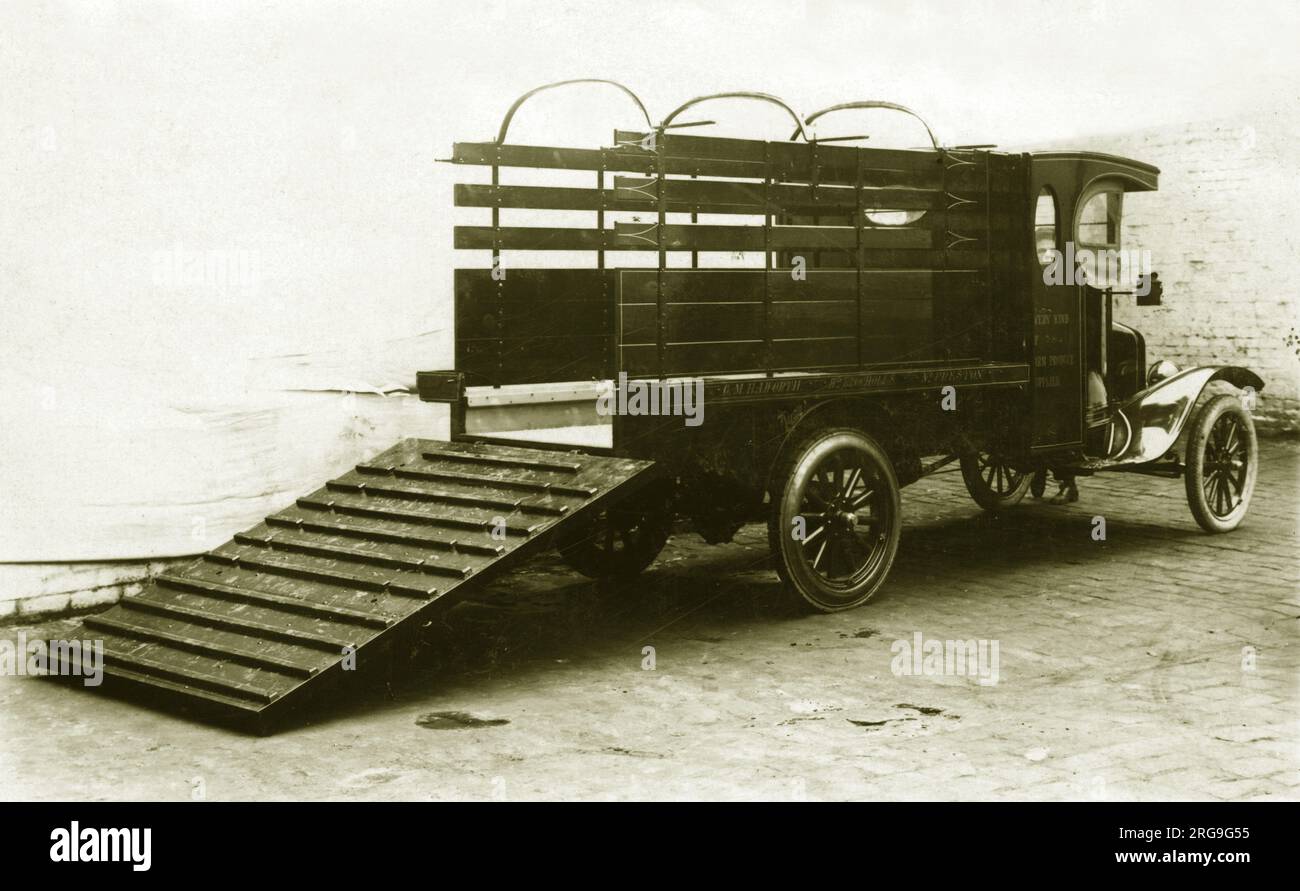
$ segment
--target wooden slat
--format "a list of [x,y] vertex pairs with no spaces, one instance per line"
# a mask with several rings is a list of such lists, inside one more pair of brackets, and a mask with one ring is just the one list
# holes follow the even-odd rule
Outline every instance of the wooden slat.
[[455,226],[454,231],[454,249],[546,250],[581,251],[644,249],[620,243],[612,229],[555,228],[535,226],[503,226],[495,229],[489,226]]
[[[857,180],[857,153],[863,153],[863,184],[870,187],[940,188],[946,178],[949,188],[986,190],[985,152],[940,153],[932,150],[891,150],[860,147],[817,145],[815,161],[810,144],[690,136],[669,134],[662,137],[664,174],[708,177],[763,178],[767,172],[761,155],[769,145],[774,156],[773,175],[778,181],[853,185]],[[629,172],[652,176],[656,173],[657,153],[630,147],[588,149],[487,143],[456,143],[451,158],[455,163],[529,168]],[[993,188],[1006,191],[1012,186],[1001,172],[993,181]],[[960,163],[961,158],[974,160],[973,164]]]
[[[664,226],[663,241],[667,250],[718,251],[724,252],[805,249],[852,249],[857,243],[856,230],[847,226],[742,226],[672,224]],[[899,227],[864,230],[863,246],[876,249],[922,249],[934,247],[936,243],[929,229]],[[624,247],[649,246],[657,244],[657,228],[656,224],[616,223],[615,231]]]
[[[631,172],[653,175],[656,167],[655,155],[639,149],[584,149],[487,143],[455,143],[451,159],[454,163],[549,169]],[[665,173],[704,176],[726,176],[730,177],[761,176],[761,172],[755,173],[756,165],[746,162],[683,158],[670,158],[665,165]]]
[[[747,340],[761,340],[764,317],[764,303],[755,302],[672,303],[666,307],[667,339],[673,342]],[[852,335],[857,323],[857,302],[845,300],[774,301],[771,305],[771,318],[774,331],[787,338],[804,339]],[[624,327],[622,336],[625,343],[654,343],[656,328],[655,307],[642,304],[625,306],[623,310]]]
[[[761,340],[764,320],[764,303],[757,301],[750,302],[669,304],[665,307],[665,335],[668,341],[714,341]],[[648,304],[624,305],[622,340],[625,344],[655,343],[658,329],[657,306]]]
[[[185,576],[167,574],[160,576],[157,582],[162,587],[193,591],[207,597],[226,600],[234,600],[291,612],[335,622],[352,624],[374,628],[383,628],[393,623],[391,618],[331,603],[313,601],[304,597],[287,596],[255,588],[195,577],[192,573]],[[230,555],[219,550],[204,555],[205,560],[240,566],[238,555]],[[255,560],[250,560],[247,567],[254,572],[258,571]],[[351,584],[337,578],[334,584]]]
[[157,642],[220,659],[227,658],[297,677],[309,677],[316,673],[317,668],[277,658],[228,640],[217,642],[205,640],[199,637],[152,626],[144,621],[133,621],[107,616],[91,616],[84,621],[86,627],[102,630],[142,640]]
[[783,337],[801,339],[852,335],[857,321],[857,303],[850,300],[814,300],[774,301],[772,305],[772,323],[775,331]]
[[[337,587],[347,591],[367,591],[425,600],[435,597],[440,591],[427,578],[417,574],[361,565],[319,555],[296,552],[279,552],[235,542],[223,546],[206,555],[205,559],[217,563],[223,563],[263,575],[269,574]],[[357,621],[364,621],[377,627],[384,627],[394,621],[393,617],[376,615],[360,611],[348,610],[357,616]],[[339,614],[339,607],[332,604],[322,608],[322,614]]]
[[251,684],[232,681],[219,675],[190,666],[179,667],[175,661],[162,659],[136,652],[128,652],[120,647],[108,646],[107,641],[104,650],[105,664],[110,672],[118,665],[124,665],[130,670],[148,675],[158,676],[176,683],[204,688],[226,695],[231,695],[268,703],[276,699],[277,691],[255,686]]
[[456,367],[464,372],[469,385],[509,386],[522,384],[602,379],[608,377],[603,352],[606,346],[606,338],[567,339],[563,338],[529,338],[501,342],[485,339],[457,339],[455,358]]
[[311,532],[422,547],[443,552],[490,558],[500,556],[505,549],[498,545],[468,541],[454,534],[439,535],[425,529],[412,529],[410,524],[404,521],[386,521],[374,519],[336,516],[322,509],[295,506],[265,519],[268,525],[290,529],[301,529]]
[[[207,622],[159,611],[128,609],[120,605],[94,617],[95,622],[108,621],[116,624],[123,633],[147,633],[160,632],[168,636],[166,644],[183,648],[188,644],[194,651],[204,655],[220,657],[223,652],[234,652],[247,659],[300,676],[310,676],[325,668],[341,650],[341,645],[256,634],[251,635],[239,630],[217,627]],[[274,618],[283,624],[315,621],[277,611]],[[233,611],[244,619],[253,611],[266,612],[238,604]],[[190,601],[200,600],[200,596],[181,592],[180,596]],[[229,609],[225,603],[215,603],[218,608]]]
[[878,333],[882,326],[916,320],[930,320],[935,316],[933,300],[926,299],[918,300],[863,300],[861,314],[864,326],[864,333]]
[[628,374],[651,376],[681,374],[702,374],[761,370],[764,366],[764,343],[760,340],[745,342],[733,342],[684,344],[667,344],[664,349],[664,369],[658,368],[658,348],[654,345],[625,345],[623,349],[624,364]]
[[[459,530],[470,533],[488,534],[495,524],[490,521],[466,520],[456,516],[451,516],[391,505],[379,499],[352,498],[341,494],[322,493],[297,499],[297,506],[354,517],[396,520],[422,525]],[[531,535],[536,525],[524,526],[509,524],[504,527],[507,535],[522,536]]]
[[[804,279],[795,279],[788,270],[775,270],[769,273],[759,269],[670,269],[663,272],[663,287],[667,303],[692,303],[761,301],[764,291],[764,275],[769,277],[769,287],[774,301],[825,300],[853,300],[856,296],[856,270],[808,270]],[[863,275],[863,294],[866,299],[930,299],[944,281],[944,287],[962,293],[983,289],[983,275],[977,270],[886,269],[865,271]],[[623,306],[654,302],[656,270],[620,270],[619,286],[620,300]]]
[[455,275],[455,318],[457,339],[515,339],[554,336],[609,337],[613,326],[609,296],[613,291],[613,274],[597,269],[506,269],[504,278],[494,280],[489,269],[457,269]]
[[596,490],[589,487],[567,486],[554,483],[512,478],[501,478],[459,471],[422,468],[407,466],[390,467],[373,464],[364,464],[358,466],[363,472],[390,473],[402,478],[429,480],[479,486],[486,486],[578,498],[586,498],[594,494]]
[[[1010,252],[994,250],[991,255],[984,250],[950,249],[893,249],[868,247],[862,251],[863,268],[865,273],[917,270],[932,273],[943,273],[947,270],[964,272],[988,269],[991,259],[1006,258]],[[851,261],[839,268],[852,269],[852,251],[824,249],[825,254],[839,252]],[[722,270],[665,270],[665,275],[671,271],[692,272],[713,272]],[[625,269],[618,272],[625,273],[631,270]],[[831,271],[823,269],[815,271]]]
[[946,268],[961,269],[986,269],[990,261],[989,253],[979,250],[892,250],[867,248],[862,251],[862,262],[865,269],[925,269],[936,271]]
[[902,362],[920,362],[929,361],[939,358],[941,344],[935,341],[928,325],[922,330],[908,330],[893,326],[888,331],[862,338],[861,349],[864,364],[884,364]]
[[243,614],[235,614],[192,606],[172,600],[162,600],[154,596],[142,596],[124,599],[120,604],[125,609],[151,612],[217,628],[226,629],[269,639],[282,640],[292,643],[315,647],[333,653],[338,653],[342,647],[352,645],[356,642],[355,638],[319,633],[258,620]]
[[540,473],[550,473],[568,476],[577,475],[583,467],[580,461],[545,459],[538,457],[536,451],[520,450],[513,453],[506,453],[501,450],[469,449],[457,449],[445,448],[437,451],[425,451],[421,455],[424,461],[435,463],[468,464],[484,468],[518,470]]
[[625,363],[629,375],[658,376],[672,376],[748,372],[763,370],[792,370],[851,367],[856,364],[856,338],[850,336],[822,338],[773,339],[771,358],[766,357],[764,344],[761,340],[720,342],[670,343],[664,346],[664,369],[658,369],[656,346],[649,344],[624,346]]
[[612,376],[607,367],[605,354],[609,346],[609,337],[576,336],[572,337],[543,337],[495,339],[458,339],[456,346],[456,367],[465,373],[468,385],[506,385],[606,379]]
[[[664,181],[668,212],[754,215],[802,212],[851,213],[857,205],[854,189],[844,186],[773,184],[765,200],[762,183],[752,182],[670,178]],[[486,184],[456,184],[455,201],[458,206],[552,210],[653,212],[657,210],[658,181],[651,177],[614,176],[613,189],[535,186],[505,186]],[[864,199],[867,207],[907,210],[942,210],[953,200],[936,189],[864,188]]]
[[489,494],[460,492],[402,480],[383,481],[371,475],[353,471],[327,484],[327,487],[339,491],[357,491],[371,494],[466,507],[484,511],[507,512],[516,512],[541,516],[562,516],[570,510],[567,505],[556,505],[518,497],[507,498]]
[[521,268],[507,267],[502,275],[494,278],[491,269],[456,269],[454,276],[454,288],[457,296],[498,299],[532,303],[557,302],[598,305],[604,300],[616,271],[591,268]]
[[626,149],[588,149],[517,145],[509,144],[460,142],[453,145],[451,162],[461,164],[488,165],[504,167],[525,167],[545,169],[636,171],[649,172],[653,165],[653,157],[640,150]]
[[[536,186],[507,186],[488,184],[467,184],[459,183],[454,185],[454,201],[456,206],[517,208],[594,211],[611,208],[613,203],[606,191],[591,188]],[[638,203],[653,206],[653,199],[630,203]],[[627,209],[648,209],[643,207],[627,207]]]
[[857,339],[851,333],[847,336],[812,338],[796,338],[774,339],[771,366],[774,370],[814,369],[855,367],[857,363]]
[[253,714],[261,707],[261,701],[252,699],[221,694],[157,676],[131,670],[122,665],[115,665],[111,672],[111,676],[151,690],[160,690],[188,700],[198,699],[202,702]]
[[[864,229],[877,232],[924,230],[940,236],[949,232],[983,236],[991,230],[1001,231],[1021,224],[1020,220],[1013,219],[1006,213],[992,213],[982,200],[979,205],[965,205],[956,209],[925,212],[919,218],[905,223],[885,222],[875,218],[878,214],[893,214],[907,209],[888,206],[867,205],[863,212]],[[784,226],[852,226],[855,216],[851,213],[808,213],[786,214],[780,221]],[[936,236],[935,245],[947,243],[945,239]],[[865,246],[872,247],[868,241]]]
[[[783,181],[808,181],[854,183],[859,165],[875,170],[922,172],[941,169],[947,158],[936,150],[897,150],[797,142],[771,142],[737,138],[668,133],[656,135],[656,149],[672,160],[690,162],[730,162],[736,169],[751,171],[733,175],[762,177],[765,163],[770,163],[774,178]],[[614,137],[619,144],[638,145],[645,143],[646,134],[619,130]]]
[[[784,214],[796,212],[809,212],[850,214],[858,207],[855,190],[846,186],[774,183],[765,190],[761,182],[671,179],[664,180],[669,212],[761,214]],[[945,209],[952,200],[937,189],[879,188],[864,188],[864,199],[868,207],[931,211]],[[653,201],[659,190],[656,179],[637,177],[615,177],[612,209],[641,210],[642,200]]]
[[990,363],[973,360],[968,361],[950,360],[942,362],[917,362],[905,367],[898,364],[839,372],[813,373],[795,376],[771,377],[758,373],[743,377],[718,377],[705,379],[705,402],[712,405],[737,404],[765,400],[776,394],[791,399],[816,397],[831,394],[839,395],[932,390],[957,380],[964,387],[1024,387],[1028,382],[1029,366],[1019,363]]
[[491,530],[503,523],[502,528],[506,534],[524,536],[530,534],[542,523],[556,515],[526,515],[518,511],[480,506],[473,507],[413,497],[395,485],[364,486],[343,481],[331,481],[325,488],[307,497],[318,502],[331,502],[336,508],[350,505],[365,506],[394,510],[396,515],[443,513],[453,515],[447,518],[437,517],[437,524],[452,528],[471,530]]
[[395,552],[392,543],[384,549],[376,548],[372,542],[368,548],[338,543],[333,536],[295,534],[283,531],[275,531],[262,524],[257,531],[236,534],[235,542],[295,553],[314,555],[332,559],[351,560],[375,566],[403,569],[425,574],[458,579],[468,578],[475,570],[470,566],[445,564],[429,556],[406,556]]
[[[487,226],[455,226],[455,248],[460,249],[591,251],[600,250],[645,251],[658,250],[657,224],[617,222],[612,230],[526,226],[492,228]],[[762,226],[733,226],[690,224],[669,224],[664,227],[664,246],[667,250],[732,252],[737,251],[762,251],[768,244],[768,230]],[[775,250],[806,249],[852,249],[856,244],[856,233],[851,227],[828,226],[775,226],[770,228],[770,246]],[[931,228],[869,228],[864,235],[864,246],[875,249],[923,249],[943,246],[933,237]]]

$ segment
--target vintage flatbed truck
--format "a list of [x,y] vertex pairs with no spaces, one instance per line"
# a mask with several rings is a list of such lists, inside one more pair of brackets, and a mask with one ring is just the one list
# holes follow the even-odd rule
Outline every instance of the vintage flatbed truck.
[[[766,521],[776,570],[800,604],[827,612],[860,606],[884,584],[899,547],[903,487],[956,460],[973,500],[989,511],[1007,510],[1049,469],[1061,475],[1127,471],[1183,478],[1193,517],[1209,532],[1231,531],[1248,510],[1257,471],[1257,446],[1248,403],[1264,382],[1235,365],[1178,369],[1148,360],[1142,334],[1111,319],[1113,301],[1130,296],[1072,258],[1119,251],[1123,196],[1156,189],[1158,170],[1141,162],[1092,152],[1005,153],[982,147],[944,147],[918,117],[930,144],[920,149],[882,149],[807,136],[816,119],[853,109],[911,110],[886,102],[847,102],[802,119],[771,95],[726,93],[690,100],[655,125],[633,92],[609,81],[582,81],[624,92],[646,127],[616,133],[607,147],[573,148],[512,144],[507,135],[516,110],[550,84],[518,99],[492,142],[456,144],[450,162],[488,169],[489,182],[455,186],[456,205],[483,209],[487,224],[455,226],[454,247],[484,253],[483,265],[454,272],[455,369],[418,372],[419,397],[450,407],[451,441],[406,440],[189,565],[160,576],[146,592],[85,623],[104,640],[110,681],[263,725],[372,655],[482,583],[537,551],[555,546],[572,566],[593,577],[628,578],[651,564],[681,517],[710,542],[728,541],[745,522]],[[790,113],[793,135],[774,141],[703,136],[685,113],[708,101],[764,101]],[[676,413],[620,411],[610,392],[640,386],[677,394]],[[529,430],[576,425],[606,432],[603,444],[576,446],[529,440]],[[574,211],[591,214],[586,228],[503,224],[504,213]],[[501,173],[517,168],[568,172],[588,185],[507,185]],[[586,268],[513,265],[515,252],[585,252]],[[1133,289],[1140,305],[1160,302],[1159,278],[1148,274]],[[682,393],[694,396],[695,424],[683,416]],[[643,257],[640,267],[609,261],[628,252]],[[720,252],[733,262],[729,268],[707,265]],[[1206,397],[1216,380],[1232,392]]]

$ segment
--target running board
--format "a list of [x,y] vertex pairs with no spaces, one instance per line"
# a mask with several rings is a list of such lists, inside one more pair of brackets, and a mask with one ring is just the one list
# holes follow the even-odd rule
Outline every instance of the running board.
[[74,638],[103,641],[106,684],[139,692],[151,703],[176,703],[192,711],[242,719],[266,731],[289,710],[341,678],[347,662],[364,671],[383,645],[549,545],[553,529],[600,509],[607,500],[630,492],[652,477],[653,462],[597,455],[490,444],[407,439],[213,550],[154,579],[144,592],[86,620]]

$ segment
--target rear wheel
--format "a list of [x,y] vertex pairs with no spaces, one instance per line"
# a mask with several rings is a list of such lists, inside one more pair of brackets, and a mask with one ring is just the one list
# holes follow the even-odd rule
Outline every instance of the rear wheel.
[[1029,490],[1032,480],[1032,474],[1022,472],[1012,467],[1000,453],[980,451],[963,455],[960,462],[964,483],[974,501],[985,510],[996,512],[1013,506],[1019,502]]
[[1036,499],[1040,499],[1044,497],[1046,486],[1047,472],[1044,468],[1035,472],[1031,477],[1030,494]]
[[557,531],[556,548],[567,565],[590,578],[599,579],[613,578],[624,579],[634,577],[654,562],[670,536],[673,516],[670,499],[666,491],[656,488],[639,493],[600,512],[584,522],[562,526]]
[[897,553],[901,526],[900,496],[896,475],[888,455],[875,440],[854,428],[831,428],[813,432],[787,450],[773,478],[775,482],[769,524],[769,542],[779,573],[800,604],[826,613],[857,607],[871,597],[884,581]]
[[1214,397],[1200,408],[1193,420],[1189,431],[1185,472],[1185,486],[1190,509],[1198,524],[1208,532],[1221,533],[1237,528],[1246,515],[1255,485],[1258,467],[1258,445],[1252,419],[1236,396],[1226,394]]

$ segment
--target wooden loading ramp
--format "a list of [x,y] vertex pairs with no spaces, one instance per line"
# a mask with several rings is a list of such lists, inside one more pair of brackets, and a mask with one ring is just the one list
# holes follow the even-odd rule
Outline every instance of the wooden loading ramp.
[[327,484],[214,550],[153,579],[144,592],[86,620],[73,638],[103,641],[105,688],[123,689],[151,703],[237,720],[265,732],[285,713],[341,678],[346,658],[361,671],[405,629],[410,631],[486,582],[548,546],[555,528],[589,517],[612,498],[636,488],[652,475],[653,462],[580,453],[479,443],[407,439]]

